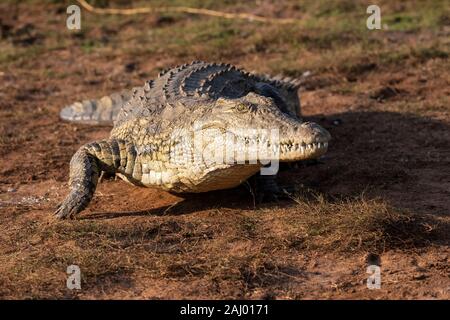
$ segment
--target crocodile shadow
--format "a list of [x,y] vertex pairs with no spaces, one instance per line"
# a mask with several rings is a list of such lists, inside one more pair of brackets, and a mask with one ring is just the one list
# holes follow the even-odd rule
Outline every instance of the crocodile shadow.
[[[104,212],[95,212],[77,217],[77,219],[110,219],[122,217],[137,216],[174,216],[194,213],[200,211],[224,208],[246,210],[252,210],[255,208],[250,191],[245,186],[241,186],[234,189],[214,191],[197,194],[187,194],[178,202],[160,207],[136,211]],[[268,206],[272,206],[274,204],[267,204]]]

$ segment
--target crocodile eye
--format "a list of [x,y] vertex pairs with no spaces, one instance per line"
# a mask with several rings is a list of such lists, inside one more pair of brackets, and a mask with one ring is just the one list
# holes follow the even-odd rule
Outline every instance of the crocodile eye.
[[235,109],[239,112],[243,113],[248,111],[249,110],[248,106],[242,103],[240,103],[236,105]]

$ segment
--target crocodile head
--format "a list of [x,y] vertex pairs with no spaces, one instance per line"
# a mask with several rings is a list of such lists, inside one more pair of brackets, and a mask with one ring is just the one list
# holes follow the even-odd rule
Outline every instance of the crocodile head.
[[[182,143],[178,142],[177,146],[185,148],[172,153],[172,160],[180,167],[189,168],[189,180],[195,184],[194,192],[208,191],[215,189],[224,189],[238,185],[257,172],[264,166],[268,167],[275,162],[291,162],[317,158],[321,156],[327,151],[330,134],[325,129],[314,123],[308,122],[302,122],[297,118],[281,111],[272,99],[252,92],[242,97],[235,99],[219,98],[214,105],[197,106],[189,115],[190,121],[188,127],[184,126],[185,131],[178,131],[177,137],[185,139]],[[194,150],[193,154],[186,155],[186,150]],[[181,123],[186,120],[179,119],[175,122]]]

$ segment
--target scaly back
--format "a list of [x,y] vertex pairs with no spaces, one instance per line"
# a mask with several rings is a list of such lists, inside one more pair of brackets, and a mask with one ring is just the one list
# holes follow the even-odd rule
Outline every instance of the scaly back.
[[177,108],[191,108],[200,103],[211,102],[220,97],[232,99],[241,97],[252,91],[274,98],[282,110],[300,117],[300,106],[297,91],[300,81],[289,78],[264,76],[258,75],[241,70],[232,65],[220,63],[209,63],[201,61],[194,62],[176,67],[160,73],[157,78],[146,82],[144,86],[122,91],[120,94],[114,94],[110,96],[106,96],[98,100],[85,100],[66,107],[61,111],[60,115],[63,120],[78,122],[98,124],[111,124],[115,120],[115,129],[123,124],[138,119],[152,117],[168,121],[177,116]]

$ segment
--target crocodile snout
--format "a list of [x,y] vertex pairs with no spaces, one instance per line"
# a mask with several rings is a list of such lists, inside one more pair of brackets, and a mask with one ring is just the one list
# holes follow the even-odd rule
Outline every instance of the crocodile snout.
[[302,142],[306,144],[315,143],[324,143],[328,142],[331,138],[331,136],[329,132],[318,124],[311,122],[304,122],[298,126],[294,129],[296,138],[302,140]]

